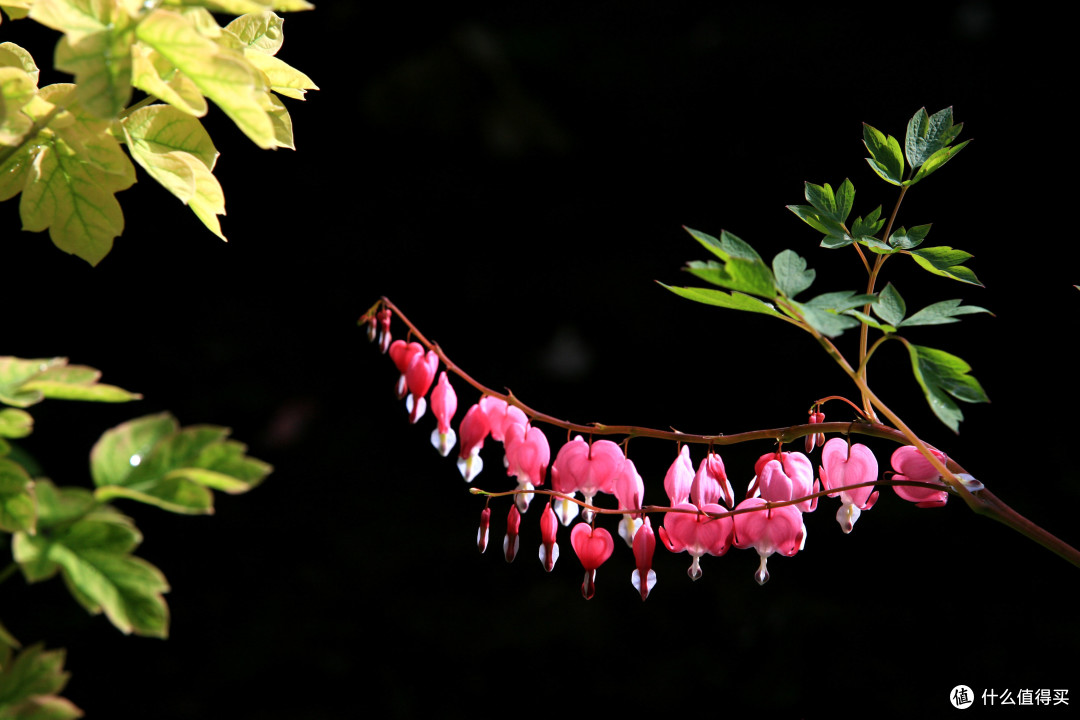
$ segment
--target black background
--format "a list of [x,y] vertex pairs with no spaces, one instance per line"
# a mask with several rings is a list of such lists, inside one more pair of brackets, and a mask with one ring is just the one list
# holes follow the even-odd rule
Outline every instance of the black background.
[[[802,201],[802,182],[855,182],[857,215],[897,197],[865,164],[861,121],[900,137],[915,109],[951,106],[972,144],[952,163],[908,193],[898,223],[935,223],[928,242],[967,249],[985,290],[931,276],[900,257],[884,266],[912,309],[953,296],[993,310],[952,326],[911,329],[910,339],[968,359],[993,403],[969,407],[958,438],[931,416],[898,344],[883,347],[869,373],[877,392],[930,442],[947,451],[1015,508],[1075,544],[1073,335],[1078,301],[1071,185],[1057,181],[1072,159],[1061,147],[1073,81],[1055,55],[1062,18],[1036,18],[998,2],[935,3],[920,7],[801,6],[800,10],[682,2],[534,3],[379,7],[325,1],[312,13],[288,16],[282,58],[303,70],[323,89],[290,103],[298,151],[260,152],[213,109],[207,122],[222,155],[216,172],[226,192],[225,245],[147,177],[120,195],[128,226],[97,269],[55,250],[45,234],[20,233],[16,201],[3,205],[4,351],[25,357],[63,356],[104,370],[104,380],[146,395],[138,404],[111,406],[48,402],[33,408],[37,429],[23,444],[58,484],[89,484],[85,458],[101,431],[134,416],[170,409],[184,423],[226,424],[276,471],[247,497],[219,497],[215,517],[180,517],[123,502],[147,537],[138,553],[163,569],[172,584],[170,640],[129,638],[75,606],[58,580],[29,588],[18,576],[4,584],[0,615],[17,638],[68,647],[69,696],[92,716],[149,718],[414,716],[432,706],[451,716],[544,712],[760,711],[792,717],[946,714],[951,687],[1080,690],[1076,677],[1076,569],[1017,534],[954,503],[941,510],[919,510],[888,492],[846,537],[833,520],[834,500],[807,517],[808,543],[796,558],[773,557],[766,586],[754,583],[755,554],[743,551],[705,560],[699,583],[685,577],[689,558],[657,549],[658,586],[644,604],[629,585],[633,557],[623,545],[599,572],[597,597],[580,597],[581,570],[562,530],[563,557],[549,577],[535,560],[538,511],[525,515],[521,557],[508,567],[499,554],[506,506],[497,504],[488,554],[473,545],[482,502],[468,494],[454,466],[429,448],[430,417],[411,427],[392,391],[397,372],[355,326],[358,317],[384,293],[473,377],[560,418],[725,433],[800,423],[815,398],[855,391],[810,338],[779,322],[685,303],[653,282],[685,283],[680,265],[706,254],[679,226],[736,233],[767,257],[793,247],[819,272],[814,291],[860,288],[865,279],[855,253],[818,250],[818,235],[783,208]],[[662,478],[675,450],[664,442],[634,441],[630,452],[646,480],[646,502],[663,503]],[[0,37],[24,43],[47,65],[52,35],[5,20]],[[738,491],[765,443],[726,449],[722,456]],[[500,448],[489,441],[479,487],[501,489]],[[459,382],[460,416],[477,395]],[[892,447],[872,442],[884,471]]]

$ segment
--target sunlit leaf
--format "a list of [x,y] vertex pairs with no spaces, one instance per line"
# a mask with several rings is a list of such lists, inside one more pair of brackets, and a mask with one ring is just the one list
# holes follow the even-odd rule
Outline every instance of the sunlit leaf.
[[937,349],[908,344],[908,348],[914,374],[931,408],[937,417],[954,432],[958,432],[959,424],[964,418],[954,399],[970,403],[989,402],[988,398],[977,380],[969,374],[970,366],[958,357]]

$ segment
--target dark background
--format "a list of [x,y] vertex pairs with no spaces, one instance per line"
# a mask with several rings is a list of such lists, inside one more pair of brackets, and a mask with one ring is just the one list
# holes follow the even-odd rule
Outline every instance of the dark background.
[[[450,717],[526,712],[756,710],[789,717],[945,715],[951,687],[1080,690],[1076,672],[1076,569],[1019,535],[952,502],[941,510],[918,510],[888,491],[848,537],[839,533],[831,500],[807,518],[807,548],[793,559],[774,556],[766,586],[754,583],[755,553],[742,551],[703,560],[704,578],[691,584],[687,557],[657,550],[658,587],[644,604],[629,585],[633,557],[623,545],[599,571],[597,597],[580,598],[581,569],[562,530],[563,557],[549,577],[536,561],[538,511],[525,515],[520,559],[508,567],[499,553],[507,505],[495,505],[491,549],[481,557],[473,544],[482,501],[469,495],[454,466],[429,447],[430,415],[413,428],[392,391],[397,372],[356,327],[356,319],[384,293],[476,379],[564,419],[729,433],[799,423],[815,398],[856,391],[813,342],[782,323],[686,303],[652,282],[685,283],[680,265],[706,254],[679,226],[739,234],[767,258],[791,246],[819,271],[813,292],[859,288],[865,280],[854,252],[818,250],[818,235],[783,208],[802,201],[802,182],[855,182],[857,215],[895,202],[896,192],[866,167],[861,121],[902,138],[910,114],[951,105],[973,143],[953,163],[908,193],[898,223],[935,223],[928,242],[967,249],[985,290],[929,275],[900,257],[885,267],[912,309],[955,296],[994,311],[951,326],[911,329],[909,338],[965,357],[994,403],[969,407],[958,438],[931,416],[898,344],[883,347],[869,373],[876,390],[928,441],[945,450],[1022,513],[1075,544],[1074,350],[1079,273],[1062,137],[1070,131],[1072,77],[1055,55],[1062,18],[1034,18],[1004,2],[948,2],[871,11],[862,6],[779,8],[679,2],[533,3],[389,7],[325,1],[312,13],[288,16],[282,56],[322,87],[304,103],[290,102],[298,151],[260,152],[214,110],[206,121],[222,154],[217,171],[227,199],[226,245],[148,178],[120,195],[128,227],[97,269],[55,250],[45,234],[20,233],[16,201],[3,204],[4,352],[27,357],[63,356],[104,370],[104,380],[146,395],[138,404],[110,406],[47,402],[34,408],[36,432],[22,444],[58,484],[89,484],[86,456],[100,432],[133,416],[170,409],[185,424],[223,424],[277,470],[247,497],[219,497],[215,517],[186,518],[123,502],[147,537],[138,554],[162,568],[172,584],[170,640],[122,637],[103,617],[89,618],[54,580],[32,588],[12,577],[0,597],[0,617],[20,640],[68,647],[69,696],[93,717],[266,718],[409,717],[434,706]],[[663,503],[662,478],[675,450],[664,442],[634,441],[630,452],[646,480],[646,502]],[[723,456],[737,491],[746,485],[767,443],[725,449]],[[24,43],[45,66],[53,36],[5,20],[0,38]],[[501,448],[489,441],[478,486],[501,490]],[[457,382],[461,416],[477,395]],[[872,442],[884,471],[892,447]]]

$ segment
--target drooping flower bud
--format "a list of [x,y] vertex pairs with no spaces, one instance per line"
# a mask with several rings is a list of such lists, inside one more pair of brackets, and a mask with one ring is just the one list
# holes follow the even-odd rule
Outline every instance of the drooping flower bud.
[[507,529],[503,544],[504,555],[507,562],[512,562],[516,556],[518,551],[520,542],[519,537],[521,518],[516,504],[512,504],[507,519]]
[[688,501],[691,487],[695,474],[689,454],[689,445],[683,445],[679,455],[667,471],[664,481],[664,487],[670,502],[671,507]]
[[[614,483],[614,492],[621,510],[640,510],[642,506],[644,489],[644,483],[632,460],[626,457],[621,470]],[[624,514],[619,524],[619,533],[629,547],[633,547],[633,540],[642,523],[642,519],[639,515],[629,514]]]
[[431,439],[432,444],[440,453],[443,457],[447,456],[456,442],[456,435],[450,424],[451,420],[457,409],[457,396],[447,377],[447,373],[443,371],[440,375],[439,381],[431,394],[431,405],[433,413],[437,420],[437,428],[432,432]]
[[637,568],[633,571],[631,579],[633,586],[640,592],[643,602],[656,584],[656,573],[651,568],[652,558],[655,550],[656,540],[650,521],[647,516],[634,535],[633,544],[633,550]]
[[485,552],[488,545],[491,513],[490,507],[486,507],[482,510],[480,524],[477,535],[477,542],[478,548],[481,553]]
[[[804,437],[806,454],[812,453],[816,446],[825,444],[825,437],[823,433],[813,433]],[[814,424],[819,424],[824,422],[825,416],[823,412],[817,411],[810,412],[809,423]]]
[[559,556],[559,548],[556,540],[558,521],[549,503],[545,508],[540,521],[542,541],[539,552],[539,558],[546,571],[551,572]]
[[691,503],[700,507],[709,504],[716,504],[722,501],[730,508],[734,506],[733,491],[726,475],[726,471],[722,460],[718,454],[710,452],[704,460],[700,463],[699,468],[692,481],[689,495]]
[[379,327],[378,336],[380,351],[384,354],[386,354],[391,343],[391,333],[390,329],[391,313],[387,307],[378,312],[378,317]]

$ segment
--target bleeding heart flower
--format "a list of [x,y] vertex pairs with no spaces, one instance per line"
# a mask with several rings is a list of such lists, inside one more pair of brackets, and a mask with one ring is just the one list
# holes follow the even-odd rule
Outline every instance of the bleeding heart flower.
[[413,358],[418,354],[423,355],[425,347],[417,342],[407,343],[400,339],[395,341],[390,345],[389,354],[400,374],[396,387],[398,399],[404,399],[408,392],[406,372]]
[[[938,484],[944,486],[940,479],[940,472],[913,446],[904,446],[897,449],[892,455],[891,464],[896,473],[894,479]],[[897,495],[906,500],[916,503],[917,508],[944,507],[948,498],[947,491],[921,487],[893,485],[893,488]],[[946,455],[930,447],[933,456],[943,464],[947,462]]]
[[[834,490],[846,486],[876,481],[878,476],[878,466],[875,456],[867,446],[860,444],[852,444],[849,449],[847,440],[837,437],[828,441],[823,448],[821,458],[822,462],[819,473],[821,482],[827,490]],[[879,492],[872,486],[867,486],[830,493],[830,498],[840,495],[842,503],[836,517],[844,533],[850,533],[861,512],[871,508],[879,496]]]
[[[507,464],[507,475],[517,477],[519,490],[530,490],[543,485],[547,471],[547,466],[550,460],[550,447],[546,438],[542,431],[536,427],[515,423],[506,428],[505,445]],[[521,512],[525,512],[533,496],[532,492],[515,495],[515,500]]]
[[528,418],[520,408],[510,405],[506,401],[489,396],[483,396],[479,402],[479,406],[487,417],[490,430],[493,439],[498,442],[504,442],[506,429],[513,423],[524,425],[528,423]]
[[474,404],[467,412],[460,425],[461,442],[457,466],[466,482],[470,482],[482,471],[483,463],[479,454],[489,430],[488,420],[478,404]]
[[734,506],[733,491],[727,477],[723,462],[719,455],[711,452],[702,461],[692,481],[689,495],[691,502],[699,507],[709,504],[715,504],[722,501],[730,508]]
[[443,457],[447,456],[456,442],[456,434],[449,424],[457,408],[457,396],[448,380],[447,374],[444,370],[440,375],[439,381],[431,394],[431,405],[433,413],[437,420],[437,428],[432,432],[431,441],[433,445]]
[[587,599],[591,599],[595,592],[595,576],[597,568],[605,562],[612,554],[614,547],[614,542],[609,532],[602,528],[595,528],[585,523],[577,523],[571,533],[571,543],[586,572],[582,588],[582,595]]
[[[807,496],[817,491],[820,487],[815,483],[813,467],[809,459],[804,454],[796,452],[765,453],[755,464],[755,477],[748,492],[748,497],[758,496],[770,502],[781,502]],[[801,502],[797,506],[801,512],[811,512],[816,508],[817,498]]]
[[438,367],[438,357],[435,352],[429,350],[426,355],[416,354],[412,356],[405,374],[409,392],[406,401],[406,407],[410,416],[410,422],[414,424],[424,415],[426,408],[426,401],[424,397],[430,389]]
[[670,551],[676,553],[687,551],[692,557],[692,562],[687,574],[694,580],[700,579],[702,573],[698,562],[704,554],[720,556],[726,553],[731,543],[733,528],[733,522],[730,516],[711,518],[701,512],[715,513],[726,513],[729,509],[717,504],[706,504],[700,507],[687,503],[680,503],[672,509],[690,510],[694,512],[669,512],[665,514],[663,526],[659,530],[661,540]]
[[689,500],[690,491],[695,475],[689,454],[689,445],[683,445],[679,455],[669,468],[664,478],[664,487],[670,501],[670,505],[674,506]]
[[760,557],[759,569],[755,574],[755,578],[759,584],[764,584],[769,578],[766,562],[768,557],[776,552],[790,557],[797,553],[805,544],[806,532],[801,513],[795,505],[768,508],[766,499],[758,497],[745,500],[738,505],[737,510],[752,508],[765,508],[734,515],[734,543],[736,547],[745,549],[752,547],[756,549]]
[[[625,458],[621,449],[617,444],[608,440],[601,440],[590,444],[585,442],[580,435],[560,449],[553,466],[553,486],[557,491],[568,494],[578,491],[582,493],[586,502],[591,504],[597,492],[613,494],[616,477],[620,474]],[[583,515],[584,522],[592,522],[592,513],[587,510]]]

